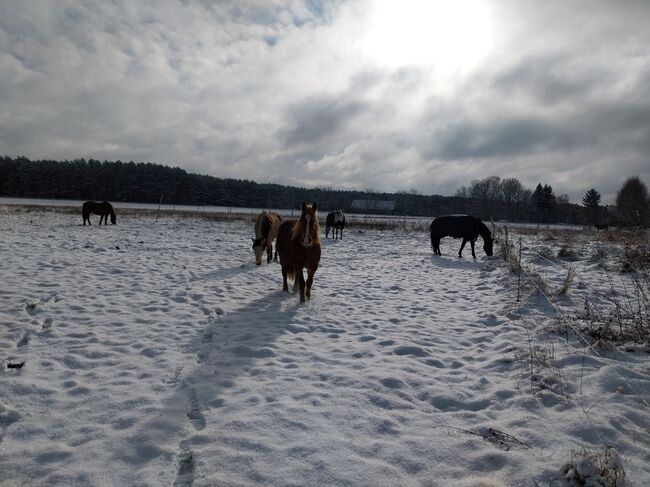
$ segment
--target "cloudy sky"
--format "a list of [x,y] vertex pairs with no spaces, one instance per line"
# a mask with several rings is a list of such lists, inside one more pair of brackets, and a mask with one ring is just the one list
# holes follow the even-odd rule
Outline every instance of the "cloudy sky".
[[415,189],[423,193],[450,195],[473,179],[493,175],[518,178],[529,188],[542,181],[577,201],[594,186],[609,202],[626,177],[637,175],[650,184],[650,1],[480,0],[286,0],[200,0],[102,1],[0,0],[0,154],[54,159],[89,158],[159,162],[206,174],[296,185],[395,191]]

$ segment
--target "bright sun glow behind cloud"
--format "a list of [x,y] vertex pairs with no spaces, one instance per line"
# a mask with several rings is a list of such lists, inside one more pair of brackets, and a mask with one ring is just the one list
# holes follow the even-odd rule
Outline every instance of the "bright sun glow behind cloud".
[[489,10],[481,0],[376,0],[367,22],[367,30],[362,41],[362,50],[376,62],[391,67],[396,67],[412,64],[426,65],[440,71],[450,71],[470,69],[483,59],[493,47],[493,26]]

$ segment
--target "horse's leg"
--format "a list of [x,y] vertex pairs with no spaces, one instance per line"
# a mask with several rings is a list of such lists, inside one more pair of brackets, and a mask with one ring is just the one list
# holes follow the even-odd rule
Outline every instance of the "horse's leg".
[[283,284],[283,289],[281,290],[288,292],[287,273],[287,268],[285,264],[283,263],[281,263],[282,270]]
[[273,253],[273,248],[272,243],[269,239],[267,245],[267,263],[270,263],[272,259]]
[[459,258],[462,258],[462,251],[467,241],[467,239],[463,238],[463,239],[459,252]]
[[330,227],[329,225],[326,225],[326,238],[330,238],[327,236],[329,235]]
[[316,271],[316,269],[314,268],[308,268],[307,271],[308,277],[306,283],[306,287],[305,294],[307,299],[310,299],[311,291],[311,287],[313,282],[313,278]]
[[300,301],[303,302],[305,301],[305,289],[306,285],[303,273],[302,266],[297,276],[299,288],[300,296]]
[[434,255],[441,255],[440,248],[440,238],[434,238],[436,237],[432,238],[432,246]]
[[474,259],[476,259],[475,250],[475,240],[470,240],[471,248],[472,255]]

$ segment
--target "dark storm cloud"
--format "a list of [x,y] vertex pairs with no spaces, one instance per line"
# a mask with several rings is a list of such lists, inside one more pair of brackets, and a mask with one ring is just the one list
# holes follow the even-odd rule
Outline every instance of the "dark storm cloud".
[[291,106],[287,111],[287,120],[289,125],[285,139],[288,145],[311,143],[319,142],[341,131],[358,114],[364,109],[363,103],[352,101],[343,101],[336,97],[329,98],[308,99]]
[[461,122],[440,130],[436,139],[438,149],[424,155],[430,157],[439,157],[446,160],[477,158],[511,157],[525,153],[534,153],[547,150],[570,150],[587,140],[580,140],[580,134],[576,134],[571,131],[565,131],[560,127],[540,119],[507,117],[503,120],[493,120],[483,124],[469,121]]

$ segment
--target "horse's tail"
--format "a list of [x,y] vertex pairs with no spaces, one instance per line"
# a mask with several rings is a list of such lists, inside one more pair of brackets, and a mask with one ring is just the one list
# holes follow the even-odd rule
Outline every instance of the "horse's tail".
[[288,265],[286,269],[287,271],[287,279],[296,281],[295,280],[295,274],[296,274],[292,266],[290,265]]

